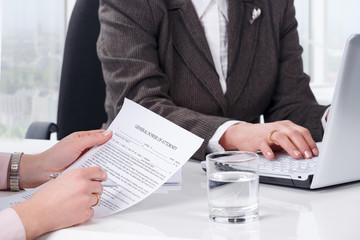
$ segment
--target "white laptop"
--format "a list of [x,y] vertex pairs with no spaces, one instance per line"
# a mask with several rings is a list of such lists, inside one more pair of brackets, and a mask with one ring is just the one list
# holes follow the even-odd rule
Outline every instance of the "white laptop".
[[356,181],[360,180],[360,75],[360,34],[351,36],[346,45],[345,50],[332,101],[330,113],[322,143],[319,147],[320,152],[319,156],[310,160],[303,159],[297,160],[284,153],[276,154],[275,160],[269,160],[262,156],[261,157],[259,169],[260,175],[260,182],[314,189],[324,187]]
[[[340,184],[356,181],[360,180],[360,34],[350,37],[346,45],[332,101],[330,114],[328,120],[322,143],[318,145],[320,153],[319,156],[312,159],[294,159],[284,152],[276,153],[275,158],[270,160],[261,155],[259,167],[260,182],[295,187],[315,189]],[[201,163],[203,170],[206,170],[205,161]]]

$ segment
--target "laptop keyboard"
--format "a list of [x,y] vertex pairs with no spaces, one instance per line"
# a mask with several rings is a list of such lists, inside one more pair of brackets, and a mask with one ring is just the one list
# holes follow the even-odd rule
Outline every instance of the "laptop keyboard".
[[262,173],[283,174],[288,175],[286,174],[301,173],[306,173],[313,174],[315,171],[316,166],[317,158],[307,159],[295,159],[290,156],[286,154],[279,154],[279,156],[274,158],[274,159],[269,160],[262,156],[259,159],[259,172]]

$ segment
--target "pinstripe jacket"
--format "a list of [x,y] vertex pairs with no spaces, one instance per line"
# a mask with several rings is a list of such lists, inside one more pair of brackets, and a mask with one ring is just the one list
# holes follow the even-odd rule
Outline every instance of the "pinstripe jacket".
[[[302,49],[299,43],[293,0],[229,0],[228,55],[227,92],[223,94],[205,35],[191,0],[101,0],[99,13],[101,28],[97,46],[107,88],[105,105],[108,116],[108,124],[112,121],[121,108],[125,96],[135,101],[205,139],[204,143],[193,157],[199,159],[204,159],[208,141],[220,125],[229,120],[241,120],[254,123],[259,121],[259,116],[263,114],[266,122],[288,119],[309,129],[315,141],[321,140],[323,133],[321,118],[327,107],[318,105],[309,87],[309,78],[303,71],[301,55]],[[261,16],[251,24],[250,20],[254,8],[261,8]]]

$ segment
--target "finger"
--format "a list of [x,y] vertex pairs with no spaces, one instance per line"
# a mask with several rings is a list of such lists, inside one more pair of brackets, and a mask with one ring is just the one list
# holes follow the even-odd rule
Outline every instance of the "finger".
[[303,136],[309,147],[309,148],[314,156],[318,156],[319,155],[319,151],[317,146],[316,143],[312,137],[310,132],[306,129],[305,130],[305,134],[304,132]]
[[271,148],[267,143],[266,141],[262,141],[259,145],[259,148],[262,153],[266,158],[271,159],[274,157],[274,153]]
[[100,195],[96,194],[98,193],[93,193],[91,194],[90,195],[90,207],[94,207],[98,205],[100,203],[101,199],[100,200]]
[[107,130],[101,129],[96,129],[98,130],[81,131],[73,133],[76,134],[77,137],[82,137],[94,135],[102,133],[103,133]]
[[297,128],[296,130],[289,134],[291,140],[301,152],[304,158],[309,159],[313,157],[313,155],[318,154],[318,152],[316,144],[312,138],[310,133],[307,129],[303,128]]
[[94,180],[93,179],[90,183],[90,188],[89,188],[91,193],[96,193],[100,195],[103,193],[103,186],[100,181]]
[[81,169],[81,170],[87,179],[88,178],[89,180],[106,181],[107,179],[107,174],[104,170],[99,167],[95,166],[96,167],[90,167]]
[[97,129],[97,130],[81,131],[74,132],[63,138],[64,139],[69,139],[78,138],[89,135],[99,133],[106,131],[102,129]]
[[84,222],[90,218],[94,215],[94,209],[90,208],[89,211],[87,218],[87,219],[84,220]]
[[97,130],[81,131],[75,132],[65,137],[64,139],[69,139],[80,138],[84,137],[98,134],[103,133],[107,130],[101,129],[97,129]]
[[283,133],[279,131],[277,131],[273,133],[272,136],[273,141],[277,142],[289,155],[296,159],[300,158],[302,154],[301,153],[297,147],[294,144],[288,137],[288,135]]
[[91,147],[101,145],[109,140],[112,136],[112,132],[110,131],[105,131],[99,130],[98,132],[88,135],[86,134],[81,137],[77,139],[72,140],[75,141],[79,141],[80,148],[84,150]]
[[309,146],[302,134],[297,131],[290,131],[292,132],[288,133],[288,137],[290,140],[294,145],[301,153],[303,157],[307,159],[312,158],[312,154],[310,150],[309,151]]
[[268,143],[271,144],[280,145],[275,141],[274,140],[272,137],[273,134],[279,130],[272,130],[268,135]]

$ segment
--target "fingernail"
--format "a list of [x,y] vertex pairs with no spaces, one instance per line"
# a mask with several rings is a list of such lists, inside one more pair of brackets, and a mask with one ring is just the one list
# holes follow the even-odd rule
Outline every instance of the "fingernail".
[[271,152],[267,152],[267,154],[269,157],[273,156],[273,153]]
[[312,156],[310,151],[309,150],[305,150],[304,154],[306,158],[311,158]]
[[108,177],[107,173],[104,171],[103,174],[103,179],[105,179],[105,181]]
[[301,152],[297,150],[294,150],[293,152],[296,156],[300,156],[301,154]]
[[312,151],[315,156],[317,156],[319,153],[318,149],[314,148],[313,147]]
[[103,132],[103,135],[106,136],[112,132],[109,130],[105,130],[107,131]]

